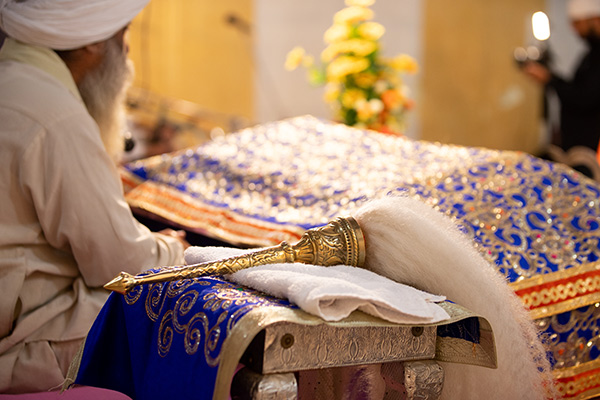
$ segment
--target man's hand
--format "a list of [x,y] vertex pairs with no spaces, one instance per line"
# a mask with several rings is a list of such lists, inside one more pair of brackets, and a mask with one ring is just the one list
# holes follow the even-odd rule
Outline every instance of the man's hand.
[[528,62],[522,67],[522,71],[531,78],[537,82],[544,85],[549,82],[551,78],[551,74],[549,70],[544,66],[536,62]]
[[159,233],[164,235],[173,237],[179,240],[182,244],[184,248],[185,249],[186,249],[191,246],[190,245],[186,240],[186,232],[182,230],[165,229],[158,232]]

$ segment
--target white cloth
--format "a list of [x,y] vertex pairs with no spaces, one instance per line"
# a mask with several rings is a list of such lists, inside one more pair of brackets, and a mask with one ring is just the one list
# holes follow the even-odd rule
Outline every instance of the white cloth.
[[600,0],[569,0],[567,8],[569,17],[574,20],[581,20],[600,16]]
[[145,7],[149,0],[29,0],[25,2],[18,2],[14,0],[0,0],[0,28],[11,37],[28,44],[42,46],[57,50],[67,50],[79,48],[83,46],[108,39],[125,26]]
[[183,263],[183,247],[176,239],[152,233],[134,220],[124,199],[118,173],[105,151],[96,125],[75,93],[77,89],[66,66],[54,52],[46,48],[28,46],[8,38],[0,53],[0,193],[0,372],[0,394],[7,391],[44,390],[61,383],[63,379],[52,343],[84,338],[108,295],[102,286],[123,270],[133,274],[154,266]]
[[[433,295],[396,282],[367,270],[343,265],[326,267],[296,263],[284,263],[258,266],[242,270],[228,276],[229,280],[244,285],[280,298],[286,298],[308,313],[318,316],[328,321],[338,321],[348,316],[352,311],[359,310],[391,322],[409,324],[436,323],[450,317],[436,302],[444,301],[446,297]],[[210,247],[189,247],[185,253],[186,264],[194,264],[234,256],[246,252],[234,249]]]

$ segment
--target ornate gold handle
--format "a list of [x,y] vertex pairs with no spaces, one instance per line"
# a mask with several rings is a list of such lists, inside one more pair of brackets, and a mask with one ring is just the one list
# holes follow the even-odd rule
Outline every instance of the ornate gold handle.
[[363,233],[355,219],[351,217],[339,217],[324,226],[307,230],[298,242],[292,246],[284,242],[277,246],[266,248],[238,256],[216,261],[191,265],[161,268],[158,272],[142,275],[133,275],[123,272],[106,284],[104,288],[124,294],[136,286],[148,283],[171,281],[211,275],[219,275],[230,274],[242,269],[268,264],[297,262],[325,266],[340,265],[363,266],[365,257],[365,246]]

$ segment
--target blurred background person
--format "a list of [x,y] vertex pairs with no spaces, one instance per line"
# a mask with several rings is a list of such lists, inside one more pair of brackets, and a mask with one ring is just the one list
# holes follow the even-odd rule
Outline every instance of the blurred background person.
[[[567,4],[567,9],[573,28],[579,37],[586,42],[588,49],[577,66],[572,79],[566,79],[558,75],[549,67],[536,62],[528,62],[522,67],[523,72],[537,82],[545,86],[545,90],[551,90],[556,93],[560,103],[560,119],[558,133],[554,139],[549,152],[550,157],[562,162],[568,152],[578,152],[582,155],[586,154],[591,163],[596,163],[594,155],[598,148],[600,137],[600,0],[570,0]],[[579,165],[573,167],[592,177],[591,166]],[[554,146],[560,147],[566,154]]]

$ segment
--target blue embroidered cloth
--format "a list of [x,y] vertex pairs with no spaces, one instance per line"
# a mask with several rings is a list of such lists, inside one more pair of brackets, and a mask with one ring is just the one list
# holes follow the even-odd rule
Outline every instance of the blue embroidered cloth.
[[[524,153],[457,146],[413,140],[356,129],[306,116],[261,125],[228,135],[197,147],[127,164],[122,173],[127,200],[132,207],[171,222],[177,226],[231,243],[254,246],[276,245],[282,241],[295,242],[306,229],[322,225],[341,214],[350,214],[370,199],[398,193],[418,198],[453,218],[473,240],[480,253],[503,274],[527,307],[550,345],[556,376],[568,396],[577,397],[600,390],[600,281],[600,184],[563,165],[552,163]],[[596,382],[590,386],[590,375]]]
[[86,338],[83,355],[75,383],[117,390],[135,399],[154,399],[187,398],[212,399],[222,345],[232,327],[253,307],[295,307],[285,300],[277,299],[238,286],[216,277],[208,277],[180,281],[139,286],[126,295],[112,293]]
[[[120,391],[135,399],[153,400],[179,398],[212,399],[224,342],[231,330],[250,310],[260,307],[277,307],[298,308],[285,300],[274,298],[248,288],[241,287],[217,277],[205,277],[173,282],[139,286],[126,295],[111,294],[86,339],[75,383]],[[458,338],[474,343],[479,343],[479,320],[475,317],[470,317],[438,327],[439,336]]]

